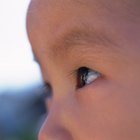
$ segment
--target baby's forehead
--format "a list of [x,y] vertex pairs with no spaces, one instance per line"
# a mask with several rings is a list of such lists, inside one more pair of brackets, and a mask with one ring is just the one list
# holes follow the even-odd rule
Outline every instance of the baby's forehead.
[[[135,25],[133,22],[137,20],[136,15],[140,14],[133,9],[137,1],[135,0],[129,3],[130,0],[127,1],[123,0],[114,1],[110,0],[32,0],[29,10],[28,15],[28,21],[27,19],[29,37],[34,47],[32,48],[36,51],[36,55],[39,51],[40,54],[45,51],[49,53],[48,49],[54,52],[54,50],[58,53],[57,49],[51,49],[53,48],[57,48],[61,51],[60,46],[64,46],[66,43],[65,48],[74,44],[81,44],[86,42],[90,42],[90,48],[95,44],[99,46],[109,46],[115,46],[117,41],[117,45],[121,46],[120,49],[123,46],[135,43],[136,41],[136,34],[139,29],[139,24]],[[83,31],[81,27],[85,27],[84,33]],[[70,31],[75,31],[71,33],[70,35]],[[82,20],[82,26],[80,25]],[[78,26],[78,30],[74,30],[77,28]],[[70,37],[66,37],[67,34]],[[84,46],[83,44],[78,46]],[[102,45],[101,42],[105,43]],[[131,43],[128,42],[131,41]]]
[[[61,7],[63,7],[63,5],[67,5],[71,4],[79,6],[80,7],[81,5],[81,9],[84,5],[86,6],[91,8],[89,9],[94,9],[98,11],[107,11],[111,14],[116,14],[120,15],[120,17],[126,18],[132,20],[139,19],[140,15],[140,1],[138,0],[119,0],[115,1],[109,0],[31,0],[31,5],[30,3],[29,11],[34,11],[34,15],[36,10],[36,14],[39,13],[40,9],[45,9],[46,11],[48,7],[49,7],[53,8],[51,9],[52,11],[54,6],[56,10],[57,9]],[[69,5],[71,6],[73,5]]]
[[[28,13],[27,24],[31,24],[30,25],[31,28],[33,23],[33,25],[40,23],[38,24],[42,24],[46,25],[42,27],[47,28],[46,24],[48,25],[48,21],[52,27],[52,23],[54,23],[56,23],[59,28],[58,23],[62,24],[63,27],[65,25],[61,22],[65,20],[64,17],[67,17],[67,20],[71,20],[74,15],[77,19],[81,18],[83,21],[88,20],[94,20],[94,24],[95,26],[96,22],[100,21],[104,24],[100,24],[104,26],[114,23],[113,24],[117,25],[115,22],[117,21],[125,23],[126,25],[130,24],[130,22],[140,21],[140,16],[138,16],[140,12],[137,11],[137,7],[139,7],[140,3],[138,0],[119,0],[115,1],[109,0],[32,0],[30,5],[29,8]],[[85,19],[85,12],[86,12],[90,13],[87,19]],[[78,11],[80,13],[81,11],[81,14],[77,15]],[[86,7],[86,11],[82,10]],[[53,21],[54,22],[51,22],[49,21]],[[59,19],[61,20],[56,20]]]

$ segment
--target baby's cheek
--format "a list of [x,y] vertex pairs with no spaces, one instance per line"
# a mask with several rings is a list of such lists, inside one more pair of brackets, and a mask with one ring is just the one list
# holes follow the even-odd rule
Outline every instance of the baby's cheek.
[[[86,87],[79,91],[79,94],[77,98],[80,105],[83,118],[84,122],[88,125],[90,129],[92,128],[92,133],[94,133],[95,137],[97,136],[97,139],[103,139],[105,138],[109,140],[126,139],[131,139],[140,138],[140,132],[139,134],[140,124],[140,113],[139,109],[140,103],[140,97],[136,96],[138,94],[134,93],[134,94],[129,90],[125,88],[120,86],[114,82],[102,80],[103,81],[98,81],[94,86],[94,83]],[[89,133],[91,130],[88,130]]]

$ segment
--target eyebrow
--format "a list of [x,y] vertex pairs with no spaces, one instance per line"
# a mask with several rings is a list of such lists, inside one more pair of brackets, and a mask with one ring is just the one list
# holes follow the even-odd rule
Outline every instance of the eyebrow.
[[[56,58],[58,56],[62,56],[70,52],[68,51],[73,50],[77,48],[82,49],[87,49],[90,47],[91,50],[91,46],[86,45],[91,43],[95,51],[96,49],[100,50],[100,54],[102,51],[103,53],[105,49],[110,50],[114,52],[116,52],[116,50],[120,47],[118,47],[119,45],[116,40],[117,39],[113,38],[113,35],[102,30],[103,31],[99,31],[89,28],[73,28],[66,32],[66,33],[59,35],[57,39],[55,39],[54,44],[51,46],[49,47],[51,48],[48,54],[50,55],[48,56],[52,59]],[[40,64],[38,59],[34,53],[34,61]],[[42,52],[46,54],[47,49],[44,48]]]
[[[110,49],[113,51],[116,47],[113,47],[117,45],[118,45],[116,41],[111,35],[109,37],[108,35],[109,33],[104,32],[106,31],[96,31],[92,29],[87,28],[85,29],[73,29],[70,31],[64,34],[59,36],[58,39],[56,39],[55,43],[52,47],[50,54],[50,57],[56,57],[59,53],[61,56],[63,52],[69,52],[69,50],[77,48],[79,46],[84,46],[84,48],[88,48],[87,45],[88,44],[92,44],[94,48],[97,48],[101,50],[102,52],[103,48]],[[90,47],[91,49],[91,46]],[[82,50],[82,47],[81,48]]]

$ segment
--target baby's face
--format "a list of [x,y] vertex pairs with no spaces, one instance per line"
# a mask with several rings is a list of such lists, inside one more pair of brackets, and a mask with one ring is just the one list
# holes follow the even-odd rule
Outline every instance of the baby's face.
[[49,109],[48,116],[40,132],[39,139],[42,140],[140,140],[140,59],[140,25],[139,19],[135,18],[136,14],[133,10],[136,0],[135,2],[125,3],[117,1],[107,0],[33,0],[28,15],[27,27],[29,36],[35,56],[41,67],[44,81],[50,85],[52,95],[49,100]]

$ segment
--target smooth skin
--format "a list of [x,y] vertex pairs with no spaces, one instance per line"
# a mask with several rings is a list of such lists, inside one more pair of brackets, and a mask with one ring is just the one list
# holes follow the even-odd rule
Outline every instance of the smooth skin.
[[[39,140],[140,140],[140,59],[140,2],[137,0],[119,0],[115,1],[111,0],[32,0],[32,1],[29,7],[27,19],[27,28],[29,37],[35,57],[40,65],[45,83],[49,84],[51,88],[51,92],[52,96],[46,102],[49,107],[48,115],[39,135]],[[90,68],[90,70],[99,72],[101,75],[91,82],[80,87],[78,86],[79,79],[77,70],[82,67]]]

